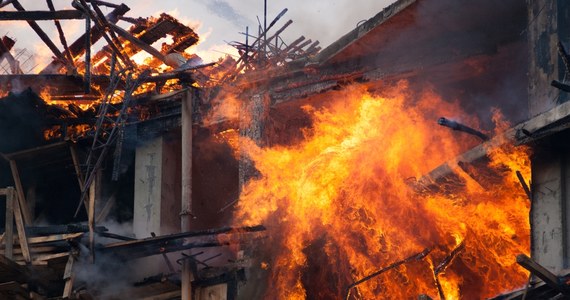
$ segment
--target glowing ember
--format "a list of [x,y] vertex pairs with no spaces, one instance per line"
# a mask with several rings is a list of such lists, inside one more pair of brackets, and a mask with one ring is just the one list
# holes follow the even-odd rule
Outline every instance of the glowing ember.
[[417,178],[473,146],[474,138],[437,127],[436,121],[440,115],[461,117],[462,122],[476,126],[476,121],[466,117],[457,104],[447,103],[431,92],[424,92],[417,101],[408,93],[406,84],[402,83],[382,96],[369,95],[362,87],[352,87],[336,93],[337,100],[327,109],[304,108],[313,118],[313,128],[305,133],[305,141],[297,145],[262,148],[247,140],[241,141],[241,149],[249,155],[262,176],[249,182],[243,189],[237,213],[237,222],[251,224],[263,223],[271,227],[271,259],[262,264],[271,273],[266,298],[271,299],[344,299],[352,283],[389,265],[428,248],[432,251],[423,259],[411,261],[388,271],[351,289],[348,299],[412,299],[423,293],[437,299],[442,293],[448,299],[481,299],[524,284],[528,273],[515,264],[515,254],[529,252],[529,203],[515,176],[516,169],[530,179],[530,169],[527,149],[508,146],[491,150],[489,167],[455,171],[460,174],[454,184],[439,192],[414,192],[410,178]]

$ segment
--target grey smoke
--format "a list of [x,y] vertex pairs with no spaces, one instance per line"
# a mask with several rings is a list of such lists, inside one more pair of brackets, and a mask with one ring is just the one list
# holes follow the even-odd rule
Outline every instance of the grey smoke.
[[222,18],[227,20],[233,24],[238,27],[243,27],[247,25],[253,23],[249,19],[241,14],[235,9],[227,2],[223,0],[202,0],[201,2],[214,14]]

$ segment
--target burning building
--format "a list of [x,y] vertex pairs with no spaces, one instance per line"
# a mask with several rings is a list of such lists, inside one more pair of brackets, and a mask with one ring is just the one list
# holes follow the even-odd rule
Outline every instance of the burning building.
[[[294,21],[283,22],[286,9],[255,35],[247,33],[245,42],[232,42],[240,56],[206,64],[187,50],[200,39],[194,30],[167,14],[146,18],[127,17],[129,6],[102,1],[74,0],[71,9],[57,10],[49,0],[46,11],[27,11],[18,0],[0,0],[0,20],[26,21],[53,53],[54,59],[37,74],[27,74],[13,49],[18,39],[6,36],[0,40],[0,64],[6,73],[0,76],[0,121],[2,164],[0,172],[4,232],[0,249],[0,293],[3,299],[460,299],[560,299],[568,296],[567,274],[566,175],[567,95],[570,90],[565,78],[570,66],[565,30],[569,6],[563,1],[505,1],[399,0],[324,48],[303,36],[289,43],[280,36]],[[68,41],[59,20],[72,20],[85,25],[85,33],[75,41]],[[57,46],[36,21],[53,19],[61,46]],[[126,29],[116,24],[120,21],[130,23]],[[134,58],[146,52],[144,62]]]

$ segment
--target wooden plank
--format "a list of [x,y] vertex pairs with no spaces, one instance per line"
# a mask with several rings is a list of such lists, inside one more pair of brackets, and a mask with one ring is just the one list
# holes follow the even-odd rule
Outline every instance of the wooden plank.
[[[83,235],[83,234],[84,233],[80,232],[79,233],[63,234],[58,234],[40,237],[35,237],[27,238],[27,244],[36,244],[49,242],[65,240],[69,240],[77,238]],[[19,243],[20,239],[18,239]]]
[[12,259],[13,257],[13,244],[14,240],[13,235],[13,231],[14,219],[13,221],[14,213],[14,198],[15,194],[13,188],[7,188],[6,203],[6,217],[4,243],[5,245],[4,254],[7,258]]
[[27,263],[31,263],[31,257],[26,236],[25,228],[23,220],[22,211],[20,206],[18,203],[14,203],[13,207],[14,209],[14,215],[17,229],[20,246],[22,250],[22,252],[24,259]]
[[83,12],[76,10],[60,10],[56,11],[0,11],[0,21],[14,21],[18,20],[23,21],[29,21],[52,20],[62,20],[83,19]]
[[25,225],[32,225],[32,216],[30,212],[24,195],[23,188],[20,177],[19,172],[16,161],[10,158],[9,162],[14,182],[16,187],[16,191],[18,196],[19,208],[21,210],[23,219]]
[[73,290],[73,285],[75,277],[75,273],[73,272],[73,268],[75,260],[75,258],[73,255],[69,255],[68,261],[66,265],[63,277],[65,284],[63,294],[63,299],[67,299],[71,298]]
[[568,297],[570,295],[570,291],[567,286],[563,285],[559,277],[552,273],[548,270],[533,260],[525,254],[519,254],[516,258],[517,263],[541,279],[549,286],[555,290],[560,292]]
[[95,223],[99,223],[103,221],[108,215],[115,203],[116,199],[116,198],[114,195],[108,199],[104,206],[101,210],[97,216],[95,220]]
[[48,261],[54,259],[65,257],[69,255],[70,254],[66,252],[62,252],[62,253],[51,254],[47,255],[36,256],[33,261]]
[[84,179],[81,169],[78,155],[76,147],[74,144],[70,144],[70,146],[69,147],[73,163],[76,176],[78,180],[80,190],[83,190],[83,185]]

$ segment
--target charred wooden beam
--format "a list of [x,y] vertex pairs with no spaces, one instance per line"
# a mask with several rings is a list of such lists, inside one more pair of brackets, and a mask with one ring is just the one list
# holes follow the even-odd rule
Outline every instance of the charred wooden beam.
[[490,137],[481,132],[458,122],[441,117],[442,118],[438,119],[438,124],[442,126],[450,128],[454,130],[461,131],[478,137],[482,140],[484,141],[488,141]]
[[465,247],[465,244],[463,240],[457,247],[453,249],[451,253],[442,260],[443,261],[434,268],[434,275],[437,277],[440,273],[445,271],[445,270],[451,263],[459,254],[459,253],[463,251]]
[[91,47],[92,43],[91,38],[91,26],[90,17],[86,14],[85,21],[85,62],[84,85],[84,93],[88,95],[91,91]]
[[[124,54],[121,44],[111,30],[110,34],[111,36],[109,37],[106,32],[113,24],[107,21],[105,17],[96,5],[92,7],[96,8],[96,12],[92,12],[85,0],[79,0],[80,3],[74,2],[73,5],[78,9],[83,10],[87,14],[87,18],[91,19],[95,22],[96,26],[100,28],[103,32],[102,36],[106,41],[113,51],[113,54],[118,56],[123,62],[126,66],[133,67],[133,65],[128,56]],[[86,66],[89,64],[90,67],[90,48],[86,46]],[[87,28],[86,38],[91,35],[87,33],[91,30]],[[89,63],[87,60],[89,58]],[[88,53],[89,57],[87,57]],[[98,15],[97,10],[99,13]]]
[[565,92],[570,92],[570,85],[561,82],[556,80],[553,80],[551,83],[552,86],[557,88]]
[[516,175],[529,200],[532,201],[532,194],[530,188],[527,183],[521,172],[517,170],[516,173]]
[[[60,23],[58,19],[54,19],[54,23],[57,29],[60,40],[61,43],[64,48],[64,53],[66,56],[69,63],[73,64],[73,56],[72,56],[68,46],[66,38]],[[46,0],[48,7],[49,8],[51,12],[56,12],[54,5],[52,0]],[[73,65],[69,66],[73,68]]]
[[4,7],[10,4],[16,0],[0,0],[0,8]]
[[12,259],[13,255],[13,244],[14,240],[13,231],[13,227],[15,195],[14,188],[12,187],[8,187],[5,194],[6,198],[6,206],[5,229],[5,233],[3,238],[5,247],[4,254],[7,258]]
[[[84,53],[85,49],[85,33],[69,46],[69,50],[74,58],[75,59],[79,57]],[[121,4],[106,16],[107,21],[111,23],[117,23],[119,20],[119,16],[123,15],[131,9],[127,5]],[[105,30],[96,26],[93,26],[90,31],[91,43],[95,43],[103,37]],[[62,66],[60,62],[56,60],[54,60],[39,73],[41,74],[52,73],[56,73],[60,70]]]
[[120,5],[104,1],[98,0],[86,0],[86,1],[96,5],[100,5],[109,7],[116,8],[120,7]]
[[519,254],[516,258],[517,263],[544,281],[550,287],[566,296],[570,296],[570,290],[568,286],[557,276],[533,260],[525,254]]
[[367,281],[372,279],[377,276],[388,271],[396,268],[402,265],[412,261],[419,261],[426,257],[431,251],[431,249],[427,248],[421,252],[417,253],[397,262],[391,264],[381,269],[366,276],[361,279],[354,282],[347,287],[345,300],[349,298],[351,290],[355,287]]
[[[58,48],[51,40],[48,36],[35,21],[31,20],[27,20],[27,22],[30,26],[38,35],[46,45],[53,53],[56,57],[58,59],[62,61],[63,62],[67,61],[66,60],[65,56],[62,54]],[[24,7],[17,1],[15,1],[11,4],[20,12],[25,12],[25,11]]]
[[0,11],[0,21],[29,21],[52,20],[66,20],[83,19],[84,17],[82,12],[75,10],[60,10],[56,11]]
[[566,72],[569,73],[570,71],[570,56],[568,52],[564,46],[561,41],[559,41],[557,47],[558,52],[566,69]]
[[129,33],[129,32],[120,27],[110,23],[109,25],[117,34],[121,36],[125,39],[129,41],[134,45],[145,51],[161,61],[166,64],[166,59],[164,55],[153,47],[145,43]]
[[[230,244],[236,241],[242,241],[251,240],[247,234],[254,234],[265,230],[264,226],[258,225],[258,226],[236,227],[227,227],[198,231],[193,231],[161,236],[147,238],[139,240],[119,242],[106,245],[98,251],[103,255],[117,256],[123,259],[132,259],[159,254],[195,248],[210,247],[217,247]],[[197,240],[190,242],[188,238],[202,238]],[[221,234],[230,238],[224,239],[220,238]]]
[[11,72],[14,74],[19,74],[23,73],[19,65],[18,61],[14,58],[10,52],[10,51],[14,44],[13,40],[5,36],[0,40],[0,62],[4,57],[7,59],[10,66]]

